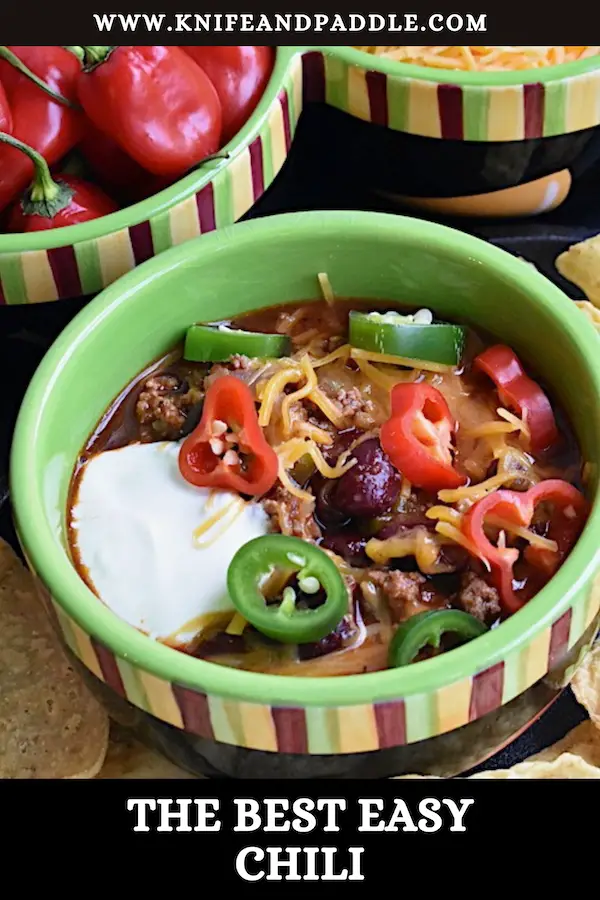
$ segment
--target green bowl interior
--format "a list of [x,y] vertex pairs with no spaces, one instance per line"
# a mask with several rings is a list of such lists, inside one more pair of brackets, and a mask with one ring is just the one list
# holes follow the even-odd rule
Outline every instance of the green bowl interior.
[[278,703],[335,704],[368,702],[427,691],[493,664],[555,619],[599,560],[594,531],[600,524],[600,511],[597,501],[584,536],[551,584],[510,620],[469,645],[404,670],[328,679],[285,678],[230,670],[193,659],[151,641],[115,617],[84,585],[69,562],[64,543],[64,514],[68,484],[79,451],[110,402],[139,371],[181,339],[187,326],[197,320],[221,320],[253,309],[320,297],[317,273],[327,272],[337,296],[388,299],[393,303],[432,307],[438,313],[481,327],[511,345],[553,389],[558,400],[569,411],[586,459],[596,462],[600,457],[598,336],[573,304],[554,286],[525,263],[472,237],[426,222],[380,214],[319,212],[280,216],[241,224],[173,249],[143,265],[106,290],[73,321],[50,350],[31,383],[18,420],[11,459],[11,487],[17,527],[34,568],[69,615],[118,654],[164,678],[218,694]]

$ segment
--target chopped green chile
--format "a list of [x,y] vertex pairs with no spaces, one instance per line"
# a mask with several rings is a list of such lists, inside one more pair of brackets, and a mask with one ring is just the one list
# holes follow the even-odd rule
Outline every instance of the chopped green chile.
[[444,634],[451,634],[464,643],[484,634],[488,630],[477,618],[465,612],[454,609],[439,609],[419,613],[402,622],[396,631],[390,645],[388,660],[390,668],[406,666],[415,661],[421,651],[428,645],[439,651]]
[[186,334],[184,350],[184,359],[193,362],[224,362],[237,354],[253,358],[279,358],[291,352],[291,341],[284,335],[253,332],[233,329],[225,325],[205,325],[197,324],[189,327]]
[[392,313],[381,314],[352,311],[349,317],[349,343],[356,348],[376,353],[433,362],[443,365],[456,366],[460,364],[464,351],[466,339],[466,328],[452,324],[427,322],[417,314],[413,317]]
[[[317,642],[333,632],[348,611],[349,602],[347,588],[343,578],[332,559],[318,547],[295,538],[278,534],[253,539],[238,550],[229,567],[227,580],[230,597],[238,613],[260,632],[273,640],[286,644],[304,644]],[[298,594],[294,587],[288,585],[283,590],[279,599],[275,598],[269,603],[262,590],[275,572],[289,573],[290,579],[295,576],[300,591],[308,597],[317,595],[322,589],[325,595],[324,603],[312,608],[304,603],[298,603]]]

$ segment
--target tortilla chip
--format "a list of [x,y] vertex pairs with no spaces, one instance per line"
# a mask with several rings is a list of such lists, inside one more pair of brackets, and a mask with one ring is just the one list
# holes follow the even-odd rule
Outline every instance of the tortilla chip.
[[558,271],[562,276],[580,288],[594,306],[600,307],[600,235],[591,238],[572,246],[558,257],[555,264]]
[[36,595],[33,578],[7,543],[0,539],[0,778],[47,778],[54,779],[93,778],[100,770],[106,754],[109,728],[107,715],[69,663],[53,630],[47,614]]
[[589,301],[577,301],[575,304],[587,317],[596,330],[600,332],[600,309],[595,306]]
[[570,732],[561,740],[552,746],[531,757],[529,761],[542,761],[547,762],[555,760],[564,753],[580,756],[588,765],[596,767],[600,770],[600,732],[591,721],[586,720]]
[[585,708],[596,728],[600,730],[600,643],[593,648],[575,674],[571,683],[572,690],[578,702]]
[[108,751],[103,767],[97,777],[101,779],[195,779],[193,775],[179,768],[163,757],[155,753],[133,739],[113,725]]
[[[486,771],[470,777],[479,779],[484,778],[498,779],[519,778],[600,778],[600,731],[590,720],[586,720],[566,735],[562,740],[510,769]],[[399,779],[431,779],[439,776],[413,774],[395,777]],[[555,764],[551,768],[548,763]]]
[[441,780],[444,776],[432,775],[406,774],[408,775],[394,776],[391,777],[392,780],[416,779],[427,780]]
[[551,761],[530,760],[516,765],[510,769],[502,770],[491,770],[473,775],[470,779],[600,779],[600,769],[588,763],[579,756],[571,753],[563,753]]

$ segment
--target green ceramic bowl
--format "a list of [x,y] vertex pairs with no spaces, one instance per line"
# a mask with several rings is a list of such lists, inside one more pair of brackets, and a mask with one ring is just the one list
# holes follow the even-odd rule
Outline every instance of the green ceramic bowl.
[[[173,249],[128,274],[96,298],[70,324],[45,357],[26,394],[16,428],[11,461],[11,491],[17,530],[27,559],[67,647],[98,684],[102,683],[110,705],[186,766],[204,772],[212,759],[217,771],[259,774],[386,774],[430,768],[432,758],[440,761],[444,741],[461,750],[451,768],[464,768],[466,750],[485,756],[527,723],[569,679],[582,651],[588,647],[597,629],[600,603],[598,530],[600,526],[597,467],[600,456],[600,339],[585,316],[554,286],[525,263],[472,237],[427,222],[371,213],[321,212],[281,216],[242,224]],[[242,672],[199,661],[156,643],[120,620],[91,593],[71,565],[65,545],[64,517],[68,484],[77,455],[102,413],[131,378],[180,339],[191,321],[226,318],[255,308],[319,297],[318,272],[327,272],[337,294],[425,306],[488,331],[512,346],[551,387],[570,416],[592,474],[593,513],[578,544],[553,581],[509,621],[466,646],[402,670],[326,679],[283,677]]]
[[271,81],[248,123],[224,149],[230,158],[208,164],[151,198],[96,221],[57,230],[23,235],[0,235],[0,304],[32,304],[95,294],[144,261],[169,248],[216,229],[229,226],[246,214],[272,183],[287,157],[303,107],[321,102],[331,108],[332,144],[352,160],[353,171],[375,188],[435,214],[510,215],[539,213],[565,200],[573,181],[600,157],[600,57],[541,71],[502,73],[458,73],[395,63],[346,47],[278,47]]

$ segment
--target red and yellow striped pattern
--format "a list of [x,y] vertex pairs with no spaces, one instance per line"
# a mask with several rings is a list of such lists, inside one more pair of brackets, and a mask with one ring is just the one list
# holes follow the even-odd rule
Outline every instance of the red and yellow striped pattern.
[[283,707],[227,699],[163,680],[112,653],[109,647],[84,632],[48,595],[40,581],[36,579],[41,596],[66,644],[85,666],[119,696],[164,722],[204,738],[248,749],[295,754],[353,754],[402,746],[450,732],[479,719],[511,701],[563,664],[567,656],[587,632],[591,643],[600,620],[600,577],[575,597],[571,606],[549,627],[541,630],[511,656],[458,682],[444,686],[428,694],[402,697],[386,702],[335,707]]

